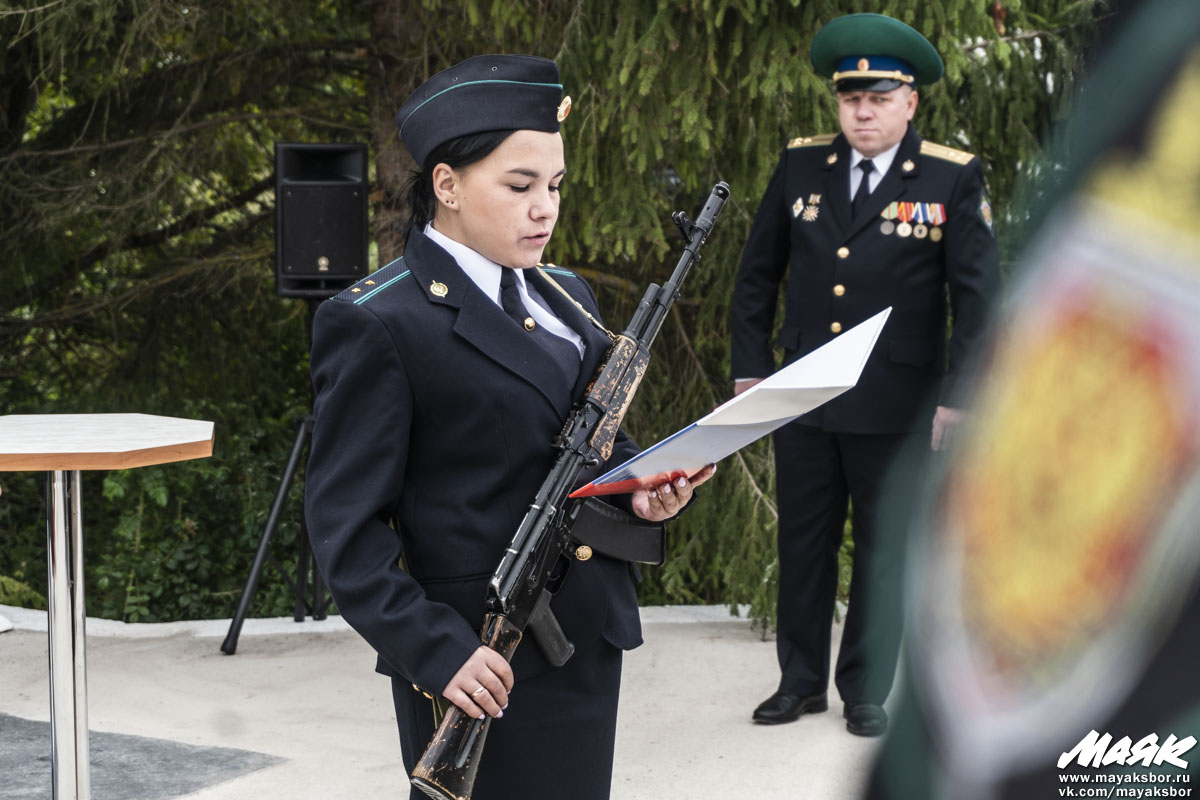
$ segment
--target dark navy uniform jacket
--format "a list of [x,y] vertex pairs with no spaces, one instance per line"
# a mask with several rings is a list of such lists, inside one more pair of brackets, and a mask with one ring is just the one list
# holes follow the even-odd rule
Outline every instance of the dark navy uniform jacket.
[[[788,363],[829,341],[835,336],[890,306],[894,308],[855,388],[799,419],[832,432],[879,434],[927,429],[935,404],[956,406],[956,384],[980,349],[997,256],[979,159],[967,153],[924,142],[910,125],[890,168],[852,223],[850,209],[849,182],[850,146],[843,135],[796,139],[785,149],[758,210],[740,266],[731,311],[733,378],[766,377],[776,369],[771,340],[779,290],[787,272],[785,313],[778,339]],[[940,205],[946,218],[937,234],[903,236],[884,233],[884,213],[894,201]],[[953,331],[946,355],[946,286],[953,315]]]
[[[316,420],[306,480],[306,518],[316,558],[342,615],[379,653],[378,670],[437,696],[478,645],[487,583],[554,458],[550,444],[610,343],[607,337],[533,269],[524,274],[555,313],[583,337],[586,350],[576,386],[567,386],[560,368],[458,266],[444,250],[414,228],[403,257],[318,307],[311,358]],[[633,579],[628,564],[597,556],[586,562],[574,562],[551,606],[568,638],[581,650],[602,636],[623,650],[642,643]],[[583,280],[568,271],[552,269],[554,280],[598,319],[595,297]],[[519,648],[512,664],[518,680],[549,668],[532,640]],[[614,465],[636,453],[636,447],[621,433],[614,449]],[[397,564],[403,553],[410,574]],[[399,521],[398,533],[387,524],[393,518]]]

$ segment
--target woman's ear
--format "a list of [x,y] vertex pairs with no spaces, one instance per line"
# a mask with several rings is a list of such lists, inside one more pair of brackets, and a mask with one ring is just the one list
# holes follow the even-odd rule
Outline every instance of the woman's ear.
[[439,207],[456,211],[461,190],[461,174],[443,162],[439,162],[433,169],[431,178],[433,190],[438,202]]

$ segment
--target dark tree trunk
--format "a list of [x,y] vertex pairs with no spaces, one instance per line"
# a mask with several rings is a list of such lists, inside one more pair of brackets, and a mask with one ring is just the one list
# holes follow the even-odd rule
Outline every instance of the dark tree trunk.
[[423,26],[418,14],[409,14],[406,0],[377,0],[371,6],[368,86],[372,147],[375,157],[377,189],[371,195],[375,211],[375,235],[380,266],[400,257],[407,219],[402,188],[415,165],[399,138],[394,120],[395,111],[406,96],[424,77],[418,72],[425,59],[412,56],[414,49],[419,53],[424,39]]

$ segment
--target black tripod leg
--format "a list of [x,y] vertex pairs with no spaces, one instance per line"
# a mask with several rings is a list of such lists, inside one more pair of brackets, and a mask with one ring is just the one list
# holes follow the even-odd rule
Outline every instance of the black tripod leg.
[[[311,612],[314,620],[321,620],[325,618],[324,610],[319,610],[319,605],[324,589],[321,583],[319,570],[309,540],[306,519],[302,510],[300,521],[300,530],[298,540],[298,556],[296,576],[294,587],[294,622],[304,622],[306,613]],[[307,596],[309,576],[309,564],[311,558],[312,581],[312,603],[310,607]],[[316,418],[309,414],[304,421],[306,432],[310,435]]]
[[[327,613],[330,603],[319,567],[314,556],[312,563],[311,575],[312,583],[312,616],[314,621],[319,621],[327,618]],[[306,521],[302,517],[301,524],[301,547],[307,549],[311,548],[308,538]]]
[[301,536],[298,543],[298,558],[296,572],[296,580],[294,584],[294,622],[304,622],[308,611],[307,600],[308,576],[311,548],[307,538],[307,534],[302,522]]
[[311,430],[311,415],[300,422],[289,459],[282,477],[263,532],[260,538],[254,560],[236,611],[225,639],[221,646],[221,651],[232,656],[236,651],[237,642],[269,549],[270,540],[273,535]]

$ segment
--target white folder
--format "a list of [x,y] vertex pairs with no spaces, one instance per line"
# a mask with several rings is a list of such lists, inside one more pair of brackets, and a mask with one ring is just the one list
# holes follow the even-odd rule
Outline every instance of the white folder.
[[666,438],[573,493],[572,497],[622,493],[658,485],[681,476],[691,476],[853,387],[856,383],[892,309],[889,307],[782,369],[719,407],[704,417]]

